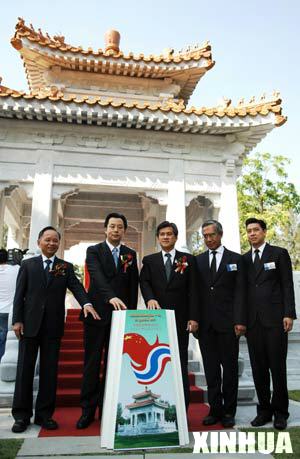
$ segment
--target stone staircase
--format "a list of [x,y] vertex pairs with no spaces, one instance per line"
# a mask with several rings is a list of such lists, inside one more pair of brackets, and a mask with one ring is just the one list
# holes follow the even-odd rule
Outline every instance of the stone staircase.
[[[243,405],[248,404],[254,404],[255,391],[253,382],[252,375],[248,376],[248,372],[245,372],[244,367],[244,363],[242,357],[239,360],[239,380],[238,399],[238,403]],[[188,368],[189,372],[193,373],[195,378],[195,385],[202,389],[203,393],[204,401],[207,402],[207,385],[202,363],[199,358],[195,357],[195,352],[189,349],[189,353]]]

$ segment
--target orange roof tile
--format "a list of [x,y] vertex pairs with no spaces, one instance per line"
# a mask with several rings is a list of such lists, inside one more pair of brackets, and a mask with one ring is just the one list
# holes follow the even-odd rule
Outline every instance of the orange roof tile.
[[90,47],[86,50],[79,46],[75,46],[65,43],[65,37],[56,35],[52,37],[47,33],[43,33],[41,29],[35,30],[31,23],[28,28],[23,18],[19,18],[18,22],[15,27],[16,31],[13,38],[11,40],[12,45],[19,50],[22,48],[22,38],[26,38],[32,42],[37,43],[43,47],[47,47],[65,52],[70,52],[74,54],[79,54],[88,55],[96,57],[111,57],[116,60],[122,58],[125,60],[134,60],[136,63],[142,61],[146,63],[175,63],[195,61],[205,58],[208,63],[208,68],[211,68],[215,64],[212,60],[211,47],[209,43],[205,43],[202,47],[198,46],[194,48],[184,51],[176,53],[171,49],[167,56],[163,54],[157,55],[150,54],[148,57],[141,53],[137,55],[131,52],[126,55],[120,51],[117,53],[112,50],[105,51],[100,48],[96,51]]
[[208,117],[214,117],[221,118],[226,117],[231,118],[238,117],[243,118],[247,116],[255,117],[259,115],[266,116],[270,113],[276,114],[276,126],[281,126],[288,119],[282,113],[281,100],[277,93],[273,98],[268,101],[264,99],[257,102],[253,99],[248,103],[239,103],[236,107],[231,105],[231,101],[227,106],[205,107],[198,108],[192,107],[187,108],[182,99],[177,102],[170,100],[166,102],[158,102],[158,103],[146,101],[142,102],[131,102],[124,100],[116,100],[112,98],[105,99],[101,96],[94,96],[91,98],[87,96],[69,94],[65,94],[54,87],[29,94],[10,89],[0,85],[0,97],[6,97],[10,96],[17,99],[21,98],[29,100],[49,100],[55,102],[62,101],[66,103],[87,104],[90,106],[97,106],[106,107],[110,106],[116,108],[136,109],[142,111],[146,110],[170,113],[190,115],[194,114],[199,116],[204,115]]

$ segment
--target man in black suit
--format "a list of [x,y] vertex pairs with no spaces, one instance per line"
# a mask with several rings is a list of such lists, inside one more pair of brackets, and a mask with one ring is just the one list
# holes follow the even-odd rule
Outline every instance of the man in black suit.
[[[103,400],[106,368],[112,312],[114,310],[136,309],[138,292],[138,274],[136,252],[121,243],[123,237],[127,228],[127,221],[124,215],[117,213],[110,213],[106,218],[104,224],[105,228],[106,240],[87,249],[86,263],[90,279],[88,294],[97,312],[101,317],[101,321],[96,323],[88,317],[84,319],[84,367],[81,394],[81,400],[82,414],[76,425],[79,430],[87,427],[93,422],[97,406],[99,407],[99,417],[101,416]],[[102,378],[100,382],[100,367],[103,350],[104,350],[104,365],[102,369]]]
[[194,257],[187,253],[178,251],[174,248],[178,235],[178,230],[176,225],[167,221],[163,221],[157,228],[156,232],[157,238],[161,248],[161,252],[143,257],[143,266],[140,275],[140,281],[141,291],[146,305],[148,309],[170,309],[175,311],[175,315],[184,391],[186,408],[188,408],[189,400],[188,357],[188,350],[189,332],[196,332],[198,327],[198,306],[195,273],[195,266]]
[[210,407],[209,415],[203,419],[203,424],[207,426],[221,421],[224,427],[233,427],[235,423],[235,414],[237,405],[238,383],[238,366],[239,336],[245,333],[246,327],[245,286],[245,275],[241,255],[225,248],[221,243],[223,232],[222,226],[217,220],[208,220],[202,224],[202,233],[208,250],[196,257],[196,263],[198,274],[198,286],[201,296],[198,337],[202,355],[208,390],[208,400]]
[[[261,426],[271,421],[274,414],[274,428],[279,429],[285,429],[287,425],[288,413],[288,398],[286,364],[288,340],[288,332],[292,330],[293,321],[296,317],[291,260],[286,249],[270,245],[265,242],[267,230],[266,223],[262,220],[251,218],[246,221],[246,229],[251,248],[244,256],[247,272],[248,294],[248,323],[247,340],[254,381],[258,398],[257,415],[250,424],[256,427]],[[270,381],[270,371],[272,376],[273,393],[271,398]]]
[[15,422],[12,428],[12,432],[19,433],[25,431],[30,422],[32,414],[32,389],[35,367],[38,351],[40,352],[39,388],[36,401],[34,423],[51,430],[58,428],[56,421],[52,417],[55,407],[57,376],[57,368],[61,337],[64,332],[65,308],[65,296],[67,288],[71,290],[77,300],[83,308],[84,316],[91,315],[92,320],[100,318],[92,306],[83,287],[75,276],[72,264],[60,259],[55,256],[60,244],[60,235],[55,228],[49,226],[39,231],[38,244],[42,252],[41,256],[31,258],[22,262],[18,275],[14,300],[12,322],[14,331],[19,341],[19,349],[16,380],[12,411]]

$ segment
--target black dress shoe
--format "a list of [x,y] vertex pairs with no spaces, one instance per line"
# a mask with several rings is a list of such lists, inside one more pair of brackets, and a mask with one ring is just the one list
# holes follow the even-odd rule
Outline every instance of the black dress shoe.
[[94,420],[94,415],[87,415],[83,414],[79,419],[77,422],[76,427],[78,429],[84,429],[88,427]]
[[224,428],[230,428],[234,427],[235,423],[235,417],[229,414],[225,414],[222,418],[222,420],[221,421]]
[[216,424],[219,422],[219,418],[212,415],[210,415],[206,416],[203,420],[202,423],[204,426],[208,426]]
[[287,425],[287,419],[282,416],[275,416],[274,419],[273,425],[275,429],[279,430],[283,430],[286,429]]
[[16,420],[13,425],[11,430],[15,433],[21,433],[25,431],[30,423],[30,421],[28,420]]
[[259,414],[251,421],[251,425],[254,427],[259,427],[264,425],[272,421],[272,415]]
[[47,430],[54,430],[58,429],[58,425],[56,421],[54,419],[50,418],[41,420],[39,419],[35,419],[34,422],[37,426],[38,425]]

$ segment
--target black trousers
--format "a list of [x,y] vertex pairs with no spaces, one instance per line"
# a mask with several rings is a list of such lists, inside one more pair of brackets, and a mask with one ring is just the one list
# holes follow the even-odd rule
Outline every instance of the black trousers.
[[33,403],[33,383],[34,373],[38,352],[40,352],[39,386],[35,408],[35,420],[45,420],[52,417],[55,408],[57,381],[57,372],[60,344],[61,338],[49,338],[41,329],[39,333],[36,337],[30,338],[22,337],[19,342],[19,348],[16,381],[12,409],[12,414],[15,420],[30,420],[33,413],[32,409]]
[[[288,395],[287,382],[286,363],[288,344],[288,335],[283,331],[283,326],[273,327],[265,327],[257,320],[254,326],[247,331],[247,339],[250,359],[255,386],[259,403],[257,409],[258,413],[267,414],[265,415],[279,414],[283,416],[287,419],[289,415],[288,408]],[[270,373],[272,377],[273,393],[271,397],[270,380]]]
[[221,418],[225,414],[235,415],[237,406],[238,384],[238,363],[239,341],[233,330],[229,332],[218,332],[211,327],[207,330],[200,330],[199,335],[199,343],[202,355],[208,391],[208,400],[210,407],[210,415]]
[[[108,352],[111,323],[100,327],[87,324],[84,323],[84,364],[83,377],[81,389],[80,405],[81,405],[83,414],[94,417],[97,407],[99,407],[99,416],[102,412],[102,409],[105,385]],[[101,368],[103,376],[100,382],[100,370],[103,351],[104,351],[104,366]]]

